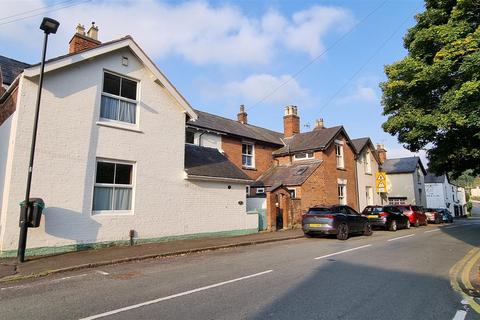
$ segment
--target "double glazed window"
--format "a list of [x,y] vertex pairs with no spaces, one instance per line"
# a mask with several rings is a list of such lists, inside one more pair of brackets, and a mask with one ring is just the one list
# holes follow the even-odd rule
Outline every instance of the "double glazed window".
[[339,144],[335,144],[336,159],[337,167],[338,168],[344,168],[344,160],[343,145]]
[[341,205],[345,205],[347,204],[346,195],[346,185],[344,184],[339,184],[338,187],[338,196],[339,204]]
[[314,153],[312,152],[303,152],[305,153],[300,153],[294,154],[294,160],[298,160],[313,159],[314,157]]
[[253,168],[255,167],[254,156],[254,145],[252,144],[243,143],[242,146],[242,166],[249,168]]
[[110,120],[134,124],[136,123],[137,103],[137,82],[110,73],[104,72],[103,90],[101,100],[100,118],[103,120]]
[[128,211],[132,209],[133,177],[133,164],[102,161],[97,161],[96,176],[93,200],[93,211]]

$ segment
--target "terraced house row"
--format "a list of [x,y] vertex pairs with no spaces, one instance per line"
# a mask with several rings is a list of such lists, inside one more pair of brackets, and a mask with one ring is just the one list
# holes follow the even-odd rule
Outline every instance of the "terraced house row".
[[[194,109],[130,36],[103,43],[98,40],[98,28],[93,24],[87,32],[79,25],[69,44],[68,54],[48,60],[46,65],[31,196],[44,199],[46,205],[40,227],[30,229],[27,247],[28,255],[76,250],[86,247],[159,241],[206,236],[217,236],[253,233],[263,229],[293,228],[299,224],[302,214],[311,206],[341,203],[358,210],[366,205],[399,200],[419,204],[423,201],[416,191],[419,187],[416,180],[411,179],[413,193],[409,194],[390,186],[391,193],[375,193],[375,175],[383,161],[389,166],[384,148],[375,148],[369,138],[351,139],[343,126],[325,127],[322,120],[318,120],[314,129],[308,132],[300,132],[299,108],[287,105],[283,111],[284,132],[277,132],[250,124],[243,105],[236,119],[228,119]],[[24,194],[40,65],[31,65],[0,56],[1,83],[0,102],[0,255],[15,256],[18,237],[19,204]],[[420,160],[414,157],[411,175],[424,174]],[[404,174],[397,164],[393,164],[392,174]]]

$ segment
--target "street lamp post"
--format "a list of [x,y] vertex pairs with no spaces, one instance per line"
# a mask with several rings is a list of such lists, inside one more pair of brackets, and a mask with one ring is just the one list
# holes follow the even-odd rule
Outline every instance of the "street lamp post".
[[37,94],[36,106],[30,153],[30,158],[28,170],[28,175],[25,196],[25,202],[21,209],[20,220],[20,231],[17,255],[18,261],[22,263],[25,259],[25,253],[28,227],[29,223],[28,218],[28,211],[30,196],[30,192],[34,159],[39,113],[44,72],[44,68],[47,45],[48,36],[50,33],[55,34],[60,24],[58,21],[47,17],[44,17],[40,26],[40,29],[44,31],[44,41],[40,69],[39,82]]

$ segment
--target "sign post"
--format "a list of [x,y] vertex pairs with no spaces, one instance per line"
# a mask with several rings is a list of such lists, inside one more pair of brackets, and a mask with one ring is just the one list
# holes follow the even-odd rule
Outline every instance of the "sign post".
[[385,193],[387,192],[387,188],[386,173],[384,172],[377,172],[376,175],[376,192],[379,193]]

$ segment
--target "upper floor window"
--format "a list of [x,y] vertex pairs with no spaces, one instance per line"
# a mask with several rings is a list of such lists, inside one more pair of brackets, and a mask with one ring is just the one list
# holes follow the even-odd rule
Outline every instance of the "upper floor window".
[[104,74],[103,89],[101,101],[100,119],[105,120],[123,122],[131,124],[136,124],[137,108],[137,82],[120,76],[105,72]]
[[371,174],[371,155],[369,151],[368,150],[365,154],[364,159],[364,167],[365,173]]
[[339,144],[335,144],[336,160],[337,168],[344,168],[344,158],[343,145]]
[[298,153],[294,154],[294,160],[298,160],[313,159],[314,157],[314,153],[312,152],[304,152],[302,153]]
[[93,204],[93,211],[97,212],[101,211],[120,212],[130,211],[132,207],[133,179],[133,164],[120,162],[102,161],[98,160],[96,168],[96,178],[94,187]]
[[254,150],[254,146],[253,144],[243,143],[242,146],[242,166],[249,168],[253,168],[255,167]]
[[187,128],[186,133],[186,143],[190,144],[194,144],[195,142],[195,134],[192,130],[188,130]]

